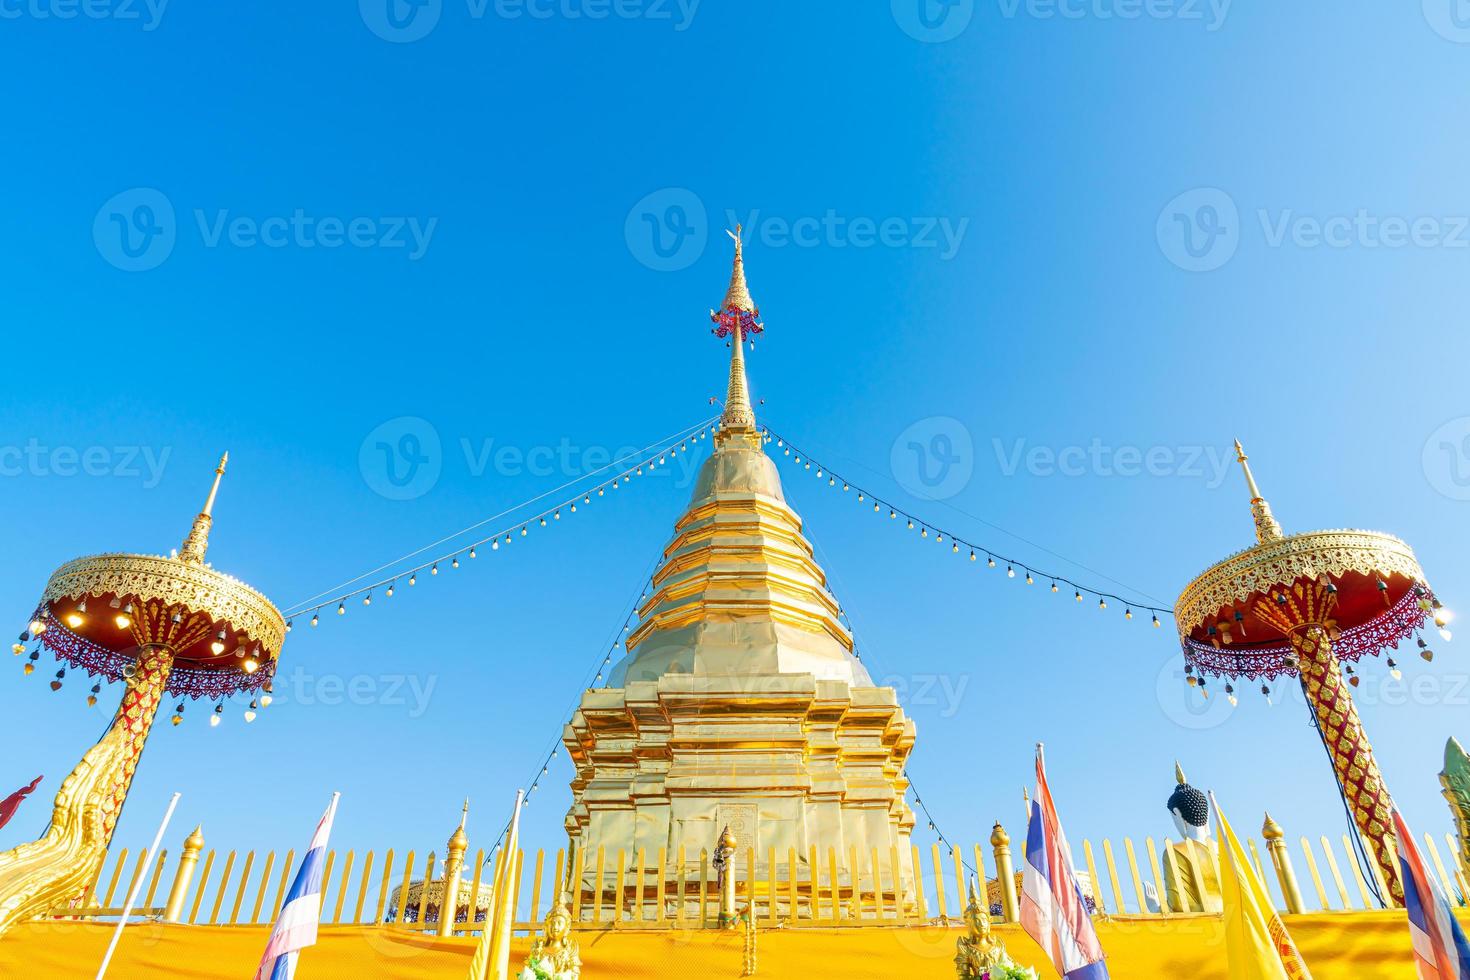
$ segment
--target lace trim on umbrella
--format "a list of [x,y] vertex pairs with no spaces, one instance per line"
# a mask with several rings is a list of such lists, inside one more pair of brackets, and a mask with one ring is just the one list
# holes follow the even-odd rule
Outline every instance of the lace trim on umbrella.
[[[1333,652],[1341,662],[1356,662],[1365,656],[1375,656],[1409,638],[1422,627],[1430,613],[1423,607],[1434,599],[1428,591],[1422,597],[1412,588],[1386,613],[1365,624],[1345,630],[1331,645]],[[1273,680],[1283,676],[1295,676],[1297,671],[1288,665],[1289,644],[1249,649],[1234,649],[1223,645],[1219,647],[1187,637],[1183,642],[1186,661],[1202,674],[1220,677]]]
[[[170,673],[165,691],[172,696],[197,699],[221,700],[239,693],[260,693],[275,674],[275,660],[267,660],[252,674],[240,669],[202,668],[176,664]],[[74,669],[84,669],[89,676],[105,678],[109,683],[125,680],[125,669],[136,664],[136,657],[129,653],[112,651],[75,634],[48,612],[44,617],[48,627],[39,638],[40,642],[55,654],[57,660]]]

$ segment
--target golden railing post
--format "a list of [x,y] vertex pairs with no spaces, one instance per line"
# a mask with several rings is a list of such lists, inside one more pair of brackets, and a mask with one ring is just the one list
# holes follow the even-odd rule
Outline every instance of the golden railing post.
[[1000,823],[996,821],[990,838],[997,868],[997,879],[1000,890],[1004,922],[1015,922],[1019,920],[1019,908],[1010,848],[1010,838]]
[[1302,895],[1284,838],[1284,830],[1266,813],[1262,834],[1267,844],[1289,914],[1301,914],[1305,909]]
[[202,828],[197,826],[191,835],[185,840],[173,883],[166,903],[163,921],[169,923],[177,923],[181,921],[188,890],[204,843]]
[[[459,886],[464,857],[467,847],[467,838],[465,831],[468,809],[468,802],[466,798],[459,825],[448,840],[446,846],[446,858],[436,934],[441,937],[452,936],[456,924]],[[428,906],[428,883],[425,879],[421,895],[421,920],[427,916]],[[478,896],[471,896],[469,919],[472,926]]]

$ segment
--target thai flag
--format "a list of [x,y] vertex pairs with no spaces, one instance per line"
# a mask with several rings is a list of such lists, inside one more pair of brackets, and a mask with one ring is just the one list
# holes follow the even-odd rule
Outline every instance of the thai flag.
[[340,793],[334,793],[330,804],[319,823],[275,924],[254,980],[292,980],[300,950],[316,943],[323,887],[323,875],[327,846]]
[[1404,894],[1416,965],[1420,980],[1470,980],[1470,947],[1460,926],[1451,912],[1450,904],[1437,883],[1429,874],[1408,827],[1401,814],[1395,808],[1393,815],[1403,881]]
[[1021,921],[1024,929],[1047,953],[1057,972],[1069,980],[1106,980],[1109,976],[1102,949],[1074,873],[1070,850],[1060,824],[1046,778],[1042,748],[1038,745],[1036,758],[1037,786],[1031,809],[1023,871],[1023,893],[1021,907]]

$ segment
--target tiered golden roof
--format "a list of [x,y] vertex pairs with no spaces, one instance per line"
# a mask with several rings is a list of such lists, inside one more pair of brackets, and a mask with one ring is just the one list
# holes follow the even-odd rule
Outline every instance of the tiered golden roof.
[[[614,688],[675,673],[714,675],[808,673],[820,680],[843,680],[855,686],[872,686],[871,678],[853,654],[853,637],[841,623],[838,603],[826,588],[826,577],[802,531],[802,520],[786,502],[775,463],[766,455],[751,405],[741,335],[738,327],[730,340],[732,353],[726,404],[712,454],[698,474],[689,507],[678,522],[654,581],[654,591],[639,609],[640,624],[628,639],[628,655],[611,676]],[[737,255],[730,293],[743,292],[747,300],[737,238]]]

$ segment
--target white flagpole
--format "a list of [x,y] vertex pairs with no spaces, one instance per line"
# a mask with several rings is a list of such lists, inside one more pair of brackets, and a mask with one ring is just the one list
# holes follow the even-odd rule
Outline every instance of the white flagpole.
[[[95,980],[103,980],[124,928],[131,913],[146,874],[138,875],[129,892],[124,909],[99,967]],[[156,860],[156,854],[181,795],[175,791],[151,846],[146,853],[150,860]]]

